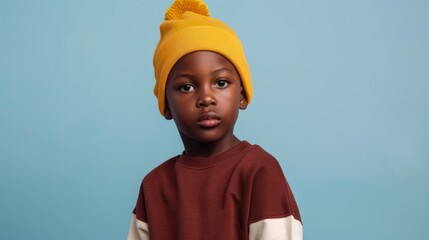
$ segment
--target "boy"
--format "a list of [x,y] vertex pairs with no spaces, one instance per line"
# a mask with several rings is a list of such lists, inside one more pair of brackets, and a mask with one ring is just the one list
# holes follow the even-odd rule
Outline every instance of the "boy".
[[293,240],[302,239],[302,227],[300,215],[294,198],[277,161],[260,147],[238,139],[233,132],[239,111],[246,108],[252,97],[250,73],[240,41],[233,31],[226,24],[209,16],[207,6],[200,0],[178,0],[166,11],[165,20],[161,25],[161,38],[154,55],[154,63],[156,83],[155,90],[161,114],[168,120],[174,120],[185,149],[183,153],[166,161],[148,174],[142,182],[136,206],[134,210],[128,239],[175,240],[228,240],[249,239],[253,240],[282,239]]

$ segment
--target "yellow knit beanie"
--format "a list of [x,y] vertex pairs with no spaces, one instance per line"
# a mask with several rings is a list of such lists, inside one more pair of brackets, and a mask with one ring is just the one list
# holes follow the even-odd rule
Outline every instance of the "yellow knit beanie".
[[248,103],[251,101],[253,92],[252,89],[251,76],[241,42],[233,30],[220,20],[210,17],[207,5],[201,0],[176,0],[165,13],[165,20],[160,26],[161,37],[154,54],[153,62],[156,82],[154,89],[155,96],[158,98],[158,104],[159,110],[164,116],[165,108],[165,89],[166,83],[169,73],[175,64],[180,58],[189,53],[203,50],[216,52],[227,58],[235,67],[240,77],[246,96]]

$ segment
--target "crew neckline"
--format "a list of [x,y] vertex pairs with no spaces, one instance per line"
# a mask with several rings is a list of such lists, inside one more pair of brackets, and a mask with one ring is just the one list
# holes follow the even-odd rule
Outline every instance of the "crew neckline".
[[229,159],[234,156],[238,154],[237,153],[241,152],[247,148],[252,145],[250,143],[244,140],[243,140],[224,152],[219,153],[212,156],[206,157],[196,157],[188,156],[183,153],[177,157],[177,163],[186,167],[199,169],[211,167],[220,162],[226,159]]

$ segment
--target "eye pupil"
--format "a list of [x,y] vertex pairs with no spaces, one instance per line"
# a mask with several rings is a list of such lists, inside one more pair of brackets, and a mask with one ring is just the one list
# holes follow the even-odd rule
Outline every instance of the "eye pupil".
[[222,88],[226,87],[228,84],[229,83],[225,80],[219,80],[217,83],[218,86]]
[[190,84],[184,84],[180,86],[179,89],[181,92],[189,92],[193,91],[193,86]]

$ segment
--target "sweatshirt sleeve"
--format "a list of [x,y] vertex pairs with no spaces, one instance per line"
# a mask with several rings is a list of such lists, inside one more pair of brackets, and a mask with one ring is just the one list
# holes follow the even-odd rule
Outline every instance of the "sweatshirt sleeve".
[[128,236],[128,240],[149,240],[149,231],[147,221],[146,212],[145,199],[144,194],[143,181],[140,187],[140,188],[138,197],[135,209],[133,211]]
[[261,166],[255,174],[252,185],[252,193],[250,210],[249,229],[249,240],[269,240],[273,239],[296,240],[302,240],[303,236],[302,226],[300,214],[295,199],[278,162],[273,157],[265,161],[263,166]]
[[129,231],[127,240],[149,240],[149,234],[148,227],[147,223],[137,220],[135,214],[132,214],[132,217]]

